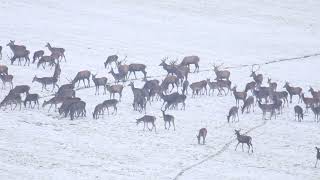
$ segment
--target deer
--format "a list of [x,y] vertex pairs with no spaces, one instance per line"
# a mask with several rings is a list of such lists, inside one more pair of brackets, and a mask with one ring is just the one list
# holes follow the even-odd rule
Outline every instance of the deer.
[[[11,110],[15,110],[18,104],[20,105],[20,111],[21,109],[21,104],[22,102],[21,95],[17,93],[9,93],[0,103],[0,107],[1,107],[5,106],[5,110],[8,104],[9,106],[10,104]],[[12,104],[15,104],[15,107],[13,108],[12,109]]]
[[184,57],[182,61],[179,65],[180,66],[188,66],[188,67],[192,64],[196,65],[195,66],[195,68],[194,72],[199,72],[199,64],[200,58],[198,56],[192,55],[193,56],[188,56]]
[[302,99],[306,107],[306,112],[308,112],[308,108],[309,108],[313,105],[317,104],[319,101],[320,100],[309,97],[305,97],[304,93],[302,93]]
[[[154,127],[156,133],[156,128],[155,123],[156,117],[154,116],[148,115],[144,115],[143,117],[136,119],[136,124],[139,125],[139,123],[143,122],[144,123],[144,127],[143,130],[145,130],[146,125],[147,127],[150,131],[152,131]],[[152,124],[152,128],[150,129],[148,125],[150,123]]]
[[315,148],[317,152],[316,154],[316,158],[315,169],[317,167],[317,163],[319,159],[320,161],[320,148],[316,147]]
[[2,90],[3,89],[5,89],[6,83],[9,83],[10,89],[14,88],[13,87],[13,81],[12,83],[13,79],[13,75],[10,75],[0,74],[0,78],[3,84]]
[[263,75],[261,74],[256,74],[256,71],[257,71],[261,68],[260,67],[259,65],[257,70],[254,71],[254,69],[253,71],[254,65],[252,65],[251,73],[250,77],[253,77],[254,80],[259,87],[262,83],[263,81]]
[[112,63],[116,63],[118,59],[118,56],[116,55],[111,55],[109,56],[108,56],[106,61],[104,63],[105,68],[107,69],[110,64],[110,67]]
[[27,96],[29,94],[30,86],[26,85],[18,85],[16,86],[12,89],[9,91],[9,95],[12,94],[21,94],[26,93]]
[[237,106],[233,106],[229,111],[228,115],[227,116],[227,121],[229,124],[231,116],[232,118],[232,122],[234,122],[237,116],[238,120],[239,123],[238,108]]
[[266,115],[267,112],[270,112],[270,119],[271,121],[271,117],[274,116],[275,116],[275,120],[276,119],[276,115],[275,110],[276,109],[274,104],[261,104],[261,101],[258,101],[259,108],[263,111],[263,114],[262,119],[264,119]]
[[209,93],[208,93],[210,97],[211,92],[212,90],[213,95],[216,88],[218,91],[218,95],[219,95],[223,94],[221,92],[221,90],[219,86],[218,82],[213,82],[215,81],[211,82],[210,79],[208,79],[206,80],[209,87]]
[[79,102],[72,103],[70,106],[70,119],[72,120],[76,117],[78,118],[79,116],[84,117],[86,116],[86,103],[83,101],[77,101]]
[[144,75],[144,79],[146,79],[147,72],[145,71],[146,67],[146,65],[142,64],[138,64],[132,63],[134,64],[130,64],[129,67],[129,73],[128,77],[130,77],[130,76],[133,71],[135,78],[136,79],[137,79],[136,74],[137,71],[141,71]]
[[111,70],[109,72],[113,77],[114,78],[116,83],[120,82],[121,80],[124,81],[126,76],[127,75],[125,75],[121,73],[115,73],[112,67]]
[[62,115],[64,114],[64,117],[67,117],[70,111],[70,108],[72,104],[78,102],[82,100],[79,98],[64,98],[64,99],[61,106],[58,109],[59,114]]
[[204,81],[195,82],[190,85],[190,87],[192,91],[192,97],[195,97],[193,96],[200,94],[198,93],[202,94],[202,92],[203,88],[205,92],[207,95],[207,90],[206,85],[207,87],[207,82],[206,80],[202,80]]
[[253,90],[253,94],[256,98],[256,102],[261,101],[263,100],[261,99],[265,99],[265,102],[268,102],[268,99],[270,95],[270,92],[265,90]]
[[148,100],[152,100],[152,102],[155,95],[156,97],[158,90],[159,92],[160,87],[159,82],[159,80],[155,79],[151,80],[146,80],[144,85],[142,89],[148,94],[147,96]]
[[[33,108],[37,105],[38,105],[38,110],[39,108],[39,100],[38,102],[39,98],[39,95],[37,94],[28,94],[25,99],[24,101],[24,105],[26,108],[27,103],[29,103],[29,107]],[[34,102],[34,106],[32,107],[32,102]]]
[[235,134],[237,137],[238,142],[236,146],[235,151],[236,151],[239,144],[241,143],[242,145],[242,152],[243,150],[243,144],[247,144],[248,148],[248,153],[250,152],[250,148],[251,146],[251,151],[253,154],[253,150],[252,139],[251,137],[246,135],[242,135],[240,134],[240,130],[235,130]]
[[12,66],[16,60],[17,58],[18,60],[18,65],[21,65],[21,59],[24,59],[25,61],[24,67],[28,62],[28,67],[30,64],[30,57],[29,59],[30,51],[28,50],[23,50],[19,51],[14,51],[14,56],[10,59],[11,63]]
[[257,83],[254,81],[250,81],[252,82],[247,83],[245,87],[245,92],[248,92],[250,90],[253,94],[253,91],[256,87]]
[[76,91],[72,89],[64,89],[60,90],[60,88],[56,94],[55,92],[55,96],[63,97],[67,97],[74,98],[76,97]]
[[245,108],[247,111],[248,114],[252,106],[253,111],[254,113],[254,98],[253,96],[249,96],[245,101],[242,107],[241,106],[241,111],[243,115]]
[[235,86],[231,89],[234,95],[236,102],[237,107],[239,107],[239,101],[242,100],[243,102],[244,103],[246,99],[247,95],[248,94],[244,91],[245,92],[241,92],[236,90],[237,86]]
[[277,87],[277,83],[275,82],[271,82],[271,80],[272,79],[268,78],[268,82],[269,86],[272,90],[272,91],[276,91]]
[[300,123],[302,119],[303,120],[304,115],[302,107],[301,107],[298,105],[297,104],[294,108],[295,116],[295,121],[297,117],[298,119],[298,120]]
[[53,77],[57,77],[55,78],[60,79],[61,72],[61,68],[59,63],[58,62],[55,66]]
[[37,64],[37,68],[41,67],[40,66],[44,67],[42,68],[45,69],[45,66],[47,62],[49,65],[50,66],[52,66],[56,64],[55,59],[53,56],[42,56],[39,60]]
[[275,92],[270,93],[278,99],[281,99],[283,102],[287,104],[287,106],[289,106],[288,97],[288,92],[286,91],[273,91]]
[[53,105],[55,106],[55,112],[57,108],[58,103],[59,104],[60,104],[69,99],[70,98],[58,96],[56,96],[52,98],[47,101],[45,100],[42,105],[42,108],[46,108],[44,107],[47,106],[49,103],[50,105],[50,106],[48,110],[49,113]]
[[59,60],[61,56],[61,60],[63,57],[66,63],[66,58],[64,52],[65,54],[65,50],[64,48],[54,47],[51,46],[50,43],[48,43],[44,46],[48,48],[52,55],[58,55],[59,59],[57,60]]
[[136,99],[140,97],[146,98],[145,97],[149,99],[149,94],[147,90],[143,88],[142,89],[136,88],[135,87],[133,82],[129,82],[131,83],[127,86],[130,86],[132,90],[134,97],[134,99]]
[[205,140],[207,135],[207,129],[205,128],[201,128],[198,133],[198,135],[196,135],[198,142],[198,144],[200,144],[201,136],[203,141],[202,142],[203,146],[205,144]]
[[222,64],[219,66],[213,65],[214,69],[213,69],[216,75],[216,76],[215,80],[221,80],[226,79],[224,80],[229,80],[230,76],[230,71],[226,70],[219,70],[219,68],[224,64]]
[[144,110],[146,114],[146,105],[147,101],[145,97],[140,94],[140,95],[134,97],[134,99],[133,104],[132,104],[135,111],[139,111],[140,113]]
[[312,94],[313,98],[320,100],[320,91],[315,91],[310,85],[309,90],[309,92]]
[[56,77],[43,77],[39,78],[36,76],[35,76],[32,81],[32,83],[35,82],[37,82],[41,84],[42,85],[42,89],[41,91],[45,90],[44,89],[48,91],[47,86],[47,85],[51,85],[52,84],[53,86],[51,92],[54,92],[52,91],[56,88],[55,87],[59,88],[58,84],[57,86],[57,81],[58,81]]
[[33,55],[33,59],[32,63],[35,63],[35,61],[40,59],[40,58],[44,56],[44,51],[42,50],[37,50],[39,51],[35,51]]
[[[229,80],[217,80],[217,84],[220,90],[224,91],[224,92],[226,96],[231,90],[232,92],[231,87],[231,81]],[[227,88],[228,91],[227,92],[223,89],[226,88]],[[221,92],[220,95],[222,95]]]
[[315,120],[317,122],[318,122],[320,113],[320,106],[315,107],[314,105],[311,105],[311,108],[314,114]]
[[64,84],[60,86],[57,93],[59,93],[67,89],[69,89],[73,90],[74,88],[74,84],[70,83],[66,84]]
[[168,95],[164,95],[162,91],[161,93],[159,93],[160,98],[163,99],[164,102],[163,103],[161,107],[161,108],[166,104],[173,104],[174,101],[178,98],[179,94],[179,93],[176,92]]
[[111,100],[111,95],[114,99],[116,93],[119,94],[119,101],[121,101],[122,93],[124,86],[122,85],[113,85],[109,86],[111,85],[106,85],[107,90],[110,94],[110,98]]
[[177,109],[178,109],[178,104],[182,103],[182,105],[181,110],[185,110],[185,101],[187,97],[187,96],[182,94],[178,94],[173,100],[168,102],[165,107],[165,111],[166,110],[171,107]]
[[126,57],[125,55],[125,58],[121,61],[117,61],[116,63],[119,74],[121,74],[121,77],[124,77],[124,80],[126,80],[128,75],[129,69],[129,65],[125,64],[122,64],[126,62],[127,55]]
[[104,113],[104,108],[105,108],[103,104],[104,103],[99,103],[101,104],[96,105],[94,109],[93,116],[94,119],[99,119],[99,116],[102,115],[103,117]]
[[[188,93],[189,81],[187,80],[185,80],[182,85],[182,94],[187,95]],[[210,89],[209,91],[209,96],[210,94]]]
[[5,65],[0,65],[0,74],[4,75],[8,75],[8,67]]
[[284,89],[285,87],[288,92],[290,96],[290,103],[292,103],[292,98],[294,95],[298,95],[299,97],[298,103],[299,102],[303,99],[301,99],[302,88],[298,87],[294,87],[290,86],[288,82],[287,81],[283,87]]
[[175,68],[174,65],[167,64],[166,61],[167,59],[168,61],[168,57],[164,57],[166,58],[161,59],[161,64],[160,62],[159,66],[162,66],[164,70],[166,70],[168,74],[167,75],[171,74],[172,76],[175,72]]
[[[174,130],[175,132],[175,129],[174,116],[167,114],[166,115],[164,110],[160,110],[162,111],[163,119],[165,123],[164,125],[166,130],[169,130],[171,126],[171,122],[173,124]],[[167,122],[169,125],[168,129],[167,127]]]
[[119,101],[115,99],[108,99],[110,100],[106,100],[102,103],[105,109],[106,108],[107,108],[108,114],[109,116],[109,108],[112,107],[113,107],[114,111],[113,114],[116,114],[117,112],[117,105]]
[[[83,71],[78,72],[75,77],[72,81],[72,84],[75,85],[75,83],[79,82],[78,83],[78,88],[80,84],[81,79],[82,80],[85,88],[88,87],[90,87],[90,80],[91,72],[87,70],[83,70]],[[85,80],[89,81],[88,82],[88,84],[86,87]]]
[[178,92],[179,78],[178,80],[177,76],[173,75],[168,75],[163,81],[160,86],[163,89],[167,92],[170,84],[172,85],[172,89],[170,91],[171,93],[174,88],[174,85],[176,85],[177,89]]
[[95,95],[98,93],[99,96],[99,87],[102,86],[103,86],[104,90],[103,94],[106,94],[106,87],[108,79],[105,77],[96,78],[96,76],[97,74],[93,75],[92,74],[92,79],[94,83],[96,88]]

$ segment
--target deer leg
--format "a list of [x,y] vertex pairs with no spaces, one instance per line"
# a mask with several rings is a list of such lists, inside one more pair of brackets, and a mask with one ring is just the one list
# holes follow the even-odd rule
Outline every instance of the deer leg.
[[172,120],[173,128],[174,126],[174,132],[176,128],[175,129],[175,125],[174,120]]
[[242,142],[242,153],[244,151],[243,146],[244,144]]
[[236,151],[238,146],[240,143],[239,141],[236,146],[235,151]]
[[137,79],[136,74],[136,73],[137,72],[133,71],[135,78],[136,79]]
[[250,151],[250,145],[251,144],[247,143],[248,149],[248,154]]
[[317,166],[317,164],[318,160],[317,158],[315,165],[315,169]]

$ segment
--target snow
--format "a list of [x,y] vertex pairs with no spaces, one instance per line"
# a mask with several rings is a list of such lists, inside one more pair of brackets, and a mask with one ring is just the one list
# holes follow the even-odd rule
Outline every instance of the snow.
[[[103,119],[94,120],[91,115],[95,105],[109,98],[109,95],[94,96],[94,88],[78,90],[77,95],[87,103],[87,117],[71,121],[67,118],[60,118],[56,112],[48,112],[47,108],[0,111],[0,179],[162,179],[173,179],[184,169],[203,161],[180,175],[179,179],[319,179],[320,173],[319,168],[314,168],[315,158],[315,146],[320,146],[318,129],[320,124],[313,122],[313,115],[310,111],[301,123],[294,121],[293,107],[297,102],[297,98],[276,120],[266,121],[261,119],[262,114],[258,106],[254,113],[240,115],[240,123],[226,124],[226,116],[229,108],[235,104],[234,96],[219,97],[215,96],[188,97],[186,111],[174,110],[169,111],[176,119],[176,130],[165,131],[160,109],[162,102],[155,102],[147,108],[147,113],[156,116],[157,133],[142,131],[143,125],[136,126],[135,119],[144,115],[134,111],[131,104],[133,97],[130,87],[125,87],[117,115],[105,115]],[[40,49],[45,49],[46,42],[66,49],[67,62],[61,64],[62,70],[60,85],[67,82],[67,78],[73,78],[78,71],[87,69],[101,76],[107,76],[112,82],[112,78],[104,68],[103,63],[108,55],[118,53],[121,59],[128,54],[128,63],[146,63],[148,76],[162,76],[166,72],[158,65],[164,56],[181,60],[184,56],[196,54],[200,57],[200,70],[209,69],[213,63],[234,66],[262,63],[276,59],[289,58],[319,53],[320,23],[319,2],[295,0],[263,1],[253,0],[233,1],[229,0],[219,1],[193,0],[185,1],[107,0],[78,1],[34,0],[3,0],[0,4],[0,45],[5,46],[11,38],[18,44],[24,44],[33,52]],[[288,81],[295,86],[300,86],[311,96],[307,91],[310,85],[319,90],[318,78],[319,56],[303,59],[276,63],[261,66],[260,72],[278,83],[278,89],[283,89],[284,82]],[[8,65],[10,74],[14,74],[14,84],[30,84],[32,93],[38,93],[44,96],[52,93],[41,91],[41,84],[31,83],[34,76],[51,76],[54,70],[37,68],[34,64],[29,67],[10,65],[7,55],[12,56],[9,47],[4,47],[3,58],[0,63]],[[240,128],[245,132],[255,128],[247,134],[253,138],[254,153],[249,155],[241,150],[241,145],[235,153],[234,129]],[[250,81],[251,66],[231,69],[231,80],[240,90],[244,89],[245,83]],[[195,136],[202,126],[208,129],[207,145],[198,145]],[[190,75],[190,82],[216,77],[212,71],[205,71]],[[0,91],[0,100],[8,93],[8,89]],[[134,81],[137,86],[142,86],[142,82]]]

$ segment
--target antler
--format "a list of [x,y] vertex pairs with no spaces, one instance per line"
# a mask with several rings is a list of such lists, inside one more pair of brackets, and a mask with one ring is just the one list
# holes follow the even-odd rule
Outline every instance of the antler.
[[164,61],[168,60],[168,56],[167,56],[162,59],[161,60],[162,62],[166,62]]

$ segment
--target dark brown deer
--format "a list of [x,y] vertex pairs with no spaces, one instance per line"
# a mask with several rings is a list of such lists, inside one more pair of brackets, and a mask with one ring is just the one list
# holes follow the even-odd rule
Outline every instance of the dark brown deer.
[[275,113],[276,108],[274,104],[261,104],[261,101],[258,101],[259,108],[262,110],[263,114],[262,119],[264,119],[266,115],[267,112],[270,112],[270,121],[273,115],[274,116],[276,120],[276,111]]
[[14,88],[9,91],[9,94],[21,94],[26,93],[26,95],[29,94],[30,86],[26,85],[18,85],[14,87]]
[[112,107],[113,107],[114,111],[113,114],[116,114],[117,112],[117,105],[119,102],[118,100],[114,99],[108,99],[110,100],[106,100],[102,103],[104,107],[105,108],[106,108],[108,112],[108,116],[109,114],[109,108]]
[[203,144],[202,142],[203,146],[205,144],[205,140],[207,135],[207,129],[205,128],[201,128],[199,131],[197,137],[196,135],[198,142],[199,145],[200,143],[201,138],[202,136]]
[[300,123],[302,119],[303,120],[304,115],[302,107],[301,107],[298,105],[297,104],[294,108],[295,115],[295,119],[298,118],[298,120]]
[[79,102],[72,103],[69,108],[71,109],[69,109],[70,115],[70,119],[73,120],[75,118],[77,118],[81,116],[82,117],[86,117],[86,103],[83,101],[77,101]]
[[299,97],[299,98],[298,102],[302,101],[301,95],[302,91],[302,88],[298,87],[294,87],[290,86],[288,82],[287,81],[283,87],[284,89],[285,87],[288,92],[290,96],[290,103],[292,103],[292,98],[294,95],[298,95]]
[[58,55],[59,59],[58,57],[58,60],[64,58],[64,59],[66,63],[65,53],[65,49],[63,48],[53,47],[49,44],[51,43],[47,43],[45,47],[47,47],[53,56],[54,55]]
[[[11,108],[11,110],[15,110],[18,104],[19,106],[20,104],[20,111],[21,109],[21,104],[22,102],[21,95],[17,93],[9,93],[0,103],[0,108],[4,106],[6,110],[6,108],[9,104]],[[14,106],[16,107],[12,108],[12,104],[16,105]]]
[[[142,129],[145,130],[146,125],[147,127],[150,131],[152,131],[154,127],[156,133],[156,129],[155,122],[156,118],[155,116],[145,115],[144,116],[138,119],[136,119],[136,123],[137,125],[141,122],[145,123],[144,124],[144,128]],[[153,128],[149,128],[148,124],[151,123],[152,127]]]
[[228,115],[227,116],[227,121],[229,124],[231,116],[232,118],[232,122],[234,122],[237,116],[238,120],[239,123],[238,108],[237,106],[233,106],[229,111]]
[[114,77],[116,83],[120,82],[122,80],[123,82],[126,78],[126,75],[121,73],[115,73],[112,67],[109,73]]
[[194,56],[195,55],[191,56],[188,56],[184,57],[182,61],[179,65],[180,66],[188,66],[188,67],[192,64],[196,65],[195,66],[195,68],[194,72],[199,72],[199,64],[200,58],[198,56]]
[[[37,104],[38,106],[38,110],[39,108],[39,100],[38,102],[39,98],[39,95],[37,94],[28,94],[25,99],[24,101],[24,105],[26,108],[27,103],[29,103],[29,107],[34,108]],[[32,106],[32,101],[34,104],[34,106]]]
[[160,64],[158,65],[161,66],[162,66],[164,70],[166,70],[168,74],[167,75],[171,74],[172,76],[175,72],[175,66],[173,65],[168,64],[167,65],[166,60],[168,60],[168,57],[166,57],[162,59]]
[[11,90],[13,87],[13,81],[12,83],[13,79],[13,75],[10,75],[0,74],[0,78],[3,84],[2,90],[3,89],[5,89],[6,82],[7,84],[8,82]]
[[39,51],[35,51],[33,56],[33,60],[32,63],[35,63],[36,60],[39,60],[43,55],[44,57],[44,51],[42,50],[37,50]]
[[8,75],[8,67],[5,65],[0,65],[0,74],[7,75]]
[[168,75],[163,81],[160,86],[161,86],[161,88],[167,92],[170,84],[172,85],[172,89],[170,91],[171,93],[172,91],[173,90],[175,85],[176,85],[177,89],[178,92],[179,78],[178,80],[177,76],[173,75]]
[[37,68],[41,67],[40,66],[41,64],[44,69],[45,69],[45,66],[48,62],[48,65],[52,67],[52,66],[56,64],[55,59],[53,56],[42,56],[39,60],[37,64]]
[[[182,85],[182,94],[187,95],[188,93],[189,81],[187,80],[185,80]],[[209,94],[210,96],[210,92],[209,90]]]
[[210,79],[207,79],[207,83],[209,87],[209,93],[208,93],[210,97],[211,92],[211,90],[214,96],[214,92],[216,88],[218,91],[218,95],[222,95],[221,90],[218,84],[218,82],[213,82],[215,81],[211,82]]
[[320,106],[317,106],[317,107],[313,105],[311,105],[311,108],[314,114],[315,121],[318,122],[320,114]]
[[[78,72],[74,79],[72,80],[72,84],[75,85],[75,83],[79,82],[78,83],[78,88],[80,84],[81,79],[82,80],[85,88],[88,87],[90,87],[90,80],[91,72],[87,70],[83,70],[83,71]],[[85,80],[89,81],[88,82],[88,84],[86,87]]]
[[66,97],[74,98],[76,95],[76,91],[72,89],[61,89],[60,91],[60,87],[57,93],[55,93],[55,96]]
[[242,105],[241,110],[243,115],[245,109],[247,109],[247,113],[249,113],[252,106],[253,111],[254,113],[254,97],[253,96],[249,96],[245,101],[243,107]]
[[251,146],[251,151],[253,154],[252,138],[250,136],[244,135],[240,135],[240,130],[235,130],[235,133],[237,137],[238,142],[236,146],[235,151],[236,151],[239,144],[241,143],[242,145],[242,152],[243,150],[243,144],[247,144],[248,148],[248,153],[250,152],[250,148]]
[[58,81],[56,77],[43,77],[39,78],[36,76],[35,76],[32,81],[32,83],[35,82],[37,82],[41,84],[42,86],[42,90],[40,91],[43,91],[43,89],[47,90],[48,92],[47,85],[53,85],[51,92],[54,92],[52,91],[56,88],[55,87],[59,88],[58,84],[57,86],[57,81]]
[[248,92],[250,90],[252,93],[253,91],[256,87],[256,82],[254,81],[250,81],[252,82],[247,83],[245,87],[245,92]]
[[221,80],[226,79],[224,80],[229,80],[230,76],[230,71],[226,70],[219,70],[219,68],[224,64],[222,64],[219,66],[214,65],[214,69],[213,69],[216,75],[216,80]]
[[129,69],[129,65],[123,63],[127,62],[126,61],[127,56],[125,56],[125,58],[121,61],[117,61],[116,63],[119,74],[121,74],[121,77],[124,77],[124,80],[126,80],[128,75]]
[[239,107],[239,101],[242,100],[243,102],[244,103],[246,99],[247,95],[248,94],[244,91],[245,92],[241,92],[236,90],[237,86],[235,86],[230,90],[232,90],[235,98],[237,107]]
[[112,63],[116,63],[118,59],[118,56],[116,55],[111,55],[109,56],[108,56],[106,61],[104,63],[105,68],[108,68],[109,65],[110,67]]
[[[220,90],[224,91],[225,95],[227,95],[231,90],[232,92],[231,87],[231,81],[229,80],[217,80],[217,83]],[[227,88],[228,91],[227,92],[223,89],[226,88]]]
[[95,95],[98,93],[99,96],[99,88],[101,85],[104,89],[103,95],[104,94],[106,94],[106,90],[107,80],[109,80],[105,77],[96,78],[96,76],[98,74],[92,75],[92,79],[94,83],[96,88]]
[[30,64],[30,60],[29,57],[30,51],[28,51],[24,45],[14,45],[15,41],[10,40],[10,42],[6,45],[9,46],[13,53],[13,57],[9,60],[11,60],[11,63],[12,65],[17,58],[19,59],[19,66],[20,64],[20,59],[23,58],[24,58],[26,62],[25,61],[25,66],[28,61]]
[[254,65],[252,65],[251,73],[250,77],[253,77],[254,80],[259,87],[262,83],[263,81],[263,75],[261,74],[256,74],[256,71],[257,71],[261,68],[260,67],[259,65],[257,70],[254,71],[254,69],[253,71]]
[[138,64],[132,63],[134,64],[130,64],[129,67],[129,73],[128,78],[129,78],[131,73],[133,72],[136,79],[137,79],[136,74],[136,72],[140,72],[139,71],[143,73],[144,75],[144,79],[146,79],[146,77],[147,73],[145,69],[146,69],[146,65],[142,64]]
[[317,167],[317,163],[319,159],[320,161],[320,148],[316,147],[315,148],[317,152],[316,154],[316,158],[315,169]]

